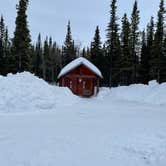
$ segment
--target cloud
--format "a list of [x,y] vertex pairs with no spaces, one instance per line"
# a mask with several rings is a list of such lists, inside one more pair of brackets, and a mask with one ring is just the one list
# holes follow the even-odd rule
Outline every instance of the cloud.
[[[38,33],[41,32],[42,36],[47,36],[45,35],[51,36],[60,44],[62,44],[64,40],[66,32],[66,26],[69,19],[71,20],[71,24],[73,32],[73,38],[82,42],[83,45],[87,45],[92,40],[96,26],[99,25],[101,30],[101,34],[103,41],[105,38],[105,30],[109,21],[110,0],[83,0],[85,1],[72,0],[68,1],[64,0],[35,0],[30,2],[28,12],[28,19],[30,27],[33,40],[36,40]],[[147,0],[149,1],[142,0],[138,0],[139,6],[141,13],[141,19],[140,26],[141,28],[145,27],[149,20],[152,15],[156,15],[158,8],[159,0]],[[16,13],[15,6],[18,0],[1,0],[1,10],[5,17],[6,23],[8,25],[11,35],[15,27],[15,21]],[[132,7],[134,0],[130,0],[126,1],[122,0],[118,0],[118,16],[120,20],[125,11],[129,14],[127,15],[130,16],[132,9]]]

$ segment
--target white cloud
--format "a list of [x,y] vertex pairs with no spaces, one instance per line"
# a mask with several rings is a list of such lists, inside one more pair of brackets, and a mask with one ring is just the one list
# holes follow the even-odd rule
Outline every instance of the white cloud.
[[[94,34],[95,28],[98,24],[100,26],[102,39],[106,38],[105,37],[105,31],[107,24],[109,21],[110,0],[83,0],[85,1],[72,0],[68,1],[64,0],[58,1],[60,0],[37,0],[33,1],[31,0],[30,3],[28,13],[29,18],[28,18],[32,36],[34,41],[36,40],[38,33],[41,32],[42,36],[50,35],[60,44],[62,44],[65,37],[66,31],[66,25],[68,20],[70,19],[73,32],[73,38],[80,41],[84,44],[88,44],[92,39]],[[139,7],[141,14],[141,20],[140,27],[145,27],[151,16],[151,15],[155,16],[156,15],[159,3],[159,0],[147,0],[149,1],[142,0],[138,0]],[[12,34],[15,26],[15,23],[14,25],[16,13],[15,6],[18,1],[16,0],[0,0],[1,6],[1,11],[5,18],[7,26]],[[132,7],[134,0],[130,0],[126,1],[122,0],[118,0],[118,16],[121,18],[124,12],[127,12],[130,17]]]

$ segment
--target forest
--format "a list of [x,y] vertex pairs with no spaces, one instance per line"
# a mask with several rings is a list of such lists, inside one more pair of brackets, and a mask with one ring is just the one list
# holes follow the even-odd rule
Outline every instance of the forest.
[[50,83],[56,83],[58,74],[62,68],[76,58],[82,56],[86,58],[98,67],[101,71],[104,77],[101,82],[101,86],[114,87],[125,85],[126,86],[137,83],[147,84],[151,80],[157,80],[158,83],[166,82],[166,12],[164,4],[164,0],[160,0],[158,11],[156,11],[156,17],[152,16],[144,29],[139,29],[140,17],[140,13],[137,0],[133,1],[133,7],[131,15],[129,17],[125,12],[120,21],[117,15],[117,0],[111,0],[110,4],[110,11],[108,11],[109,18],[107,27],[105,28],[106,32],[106,41],[102,43],[100,35],[100,27],[97,25],[89,45],[79,49],[73,38],[70,21],[68,21],[67,30],[65,41],[62,46],[59,46],[57,42],[53,40],[51,36],[46,36],[44,41],[40,40],[42,35],[40,32],[36,40],[35,44],[32,44],[32,40],[29,29],[27,12],[29,0],[19,0],[19,1],[16,7],[17,15],[15,22],[14,36],[11,38],[9,35],[7,26],[2,13],[0,20],[0,75],[6,76],[9,73],[14,73],[28,71],[45,80]]

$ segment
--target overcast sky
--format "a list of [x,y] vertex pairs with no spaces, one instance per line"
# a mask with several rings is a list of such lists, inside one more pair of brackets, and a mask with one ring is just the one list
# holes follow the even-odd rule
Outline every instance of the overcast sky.
[[[71,22],[72,32],[73,38],[78,42],[83,44],[81,45],[88,45],[92,39],[94,35],[95,28],[98,24],[100,28],[102,40],[106,39],[105,38],[105,30],[109,21],[110,0],[30,0],[28,11],[28,19],[32,37],[33,41],[35,41],[40,31],[43,37],[47,35],[50,36],[60,44],[62,44],[64,40],[66,32],[66,26],[69,19]],[[0,11],[4,16],[6,24],[7,24],[11,35],[15,27],[15,22],[16,12],[15,7],[19,0],[0,0]],[[140,26],[141,28],[145,27],[151,16],[151,15],[156,16],[156,11],[158,11],[159,1],[161,0],[138,0],[138,2],[141,18]],[[125,11],[130,17],[134,0],[118,0],[118,17],[121,18]]]

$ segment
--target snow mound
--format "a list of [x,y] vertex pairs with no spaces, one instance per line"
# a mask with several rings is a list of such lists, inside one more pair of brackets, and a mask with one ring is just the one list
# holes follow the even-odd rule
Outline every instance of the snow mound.
[[[55,86],[49,84],[43,80],[36,77],[32,74],[27,72],[22,72],[24,73],[19,73],[14,75],[12,74],[8,74],[7,77],[0,76],[0,112],[24,112],[46,110],[56,110],[62,107],[66,107],[78,104],[80,104],[82,99],[72,94],[72,92],[67,88],[62,88]],[[166,105],[166,83],[159,84],[155,81],[151,81],[148,85],[136,84],[129,86],[124,86],[116,88],[108,89],[110,88],[101,88],[100,92],[97,97],[94,97],[93,100],[107,100],[112,101],[118,100],[116,101],[133,102],[144,103],[154,105],[152,104],[162,105]]]
[[111,90],[108,88],[101,88],[101,90],[98,97],[100,99],[104,99],[102,98],[108,97],[111,99],[109,100],[114,99],[127,101],[136,102],[149,104],[166,105],[166,83],[159,84],[155,81],[150,81],[148,85],[139,84],[135,84],[128,86],[123,86],[115,88],[112,88]]
[[48,110],[55,109],[57,105],[61,105],[63,100],[65,100],[65,104],[64,102],[63,105],[67,105],[72,104],[75,102],[77,97],[72,94],[69,89],[65,88],[61,88],[54,86],[52,86],[47,83],[43,80],[36,77],[32,74],[27,72],[22,72],[24,73],[20,73],[13,75],[14,74],[9,74],[5,77],[0,76],[0,112],[3,112],[10,111],[8,112],[23,111]]

